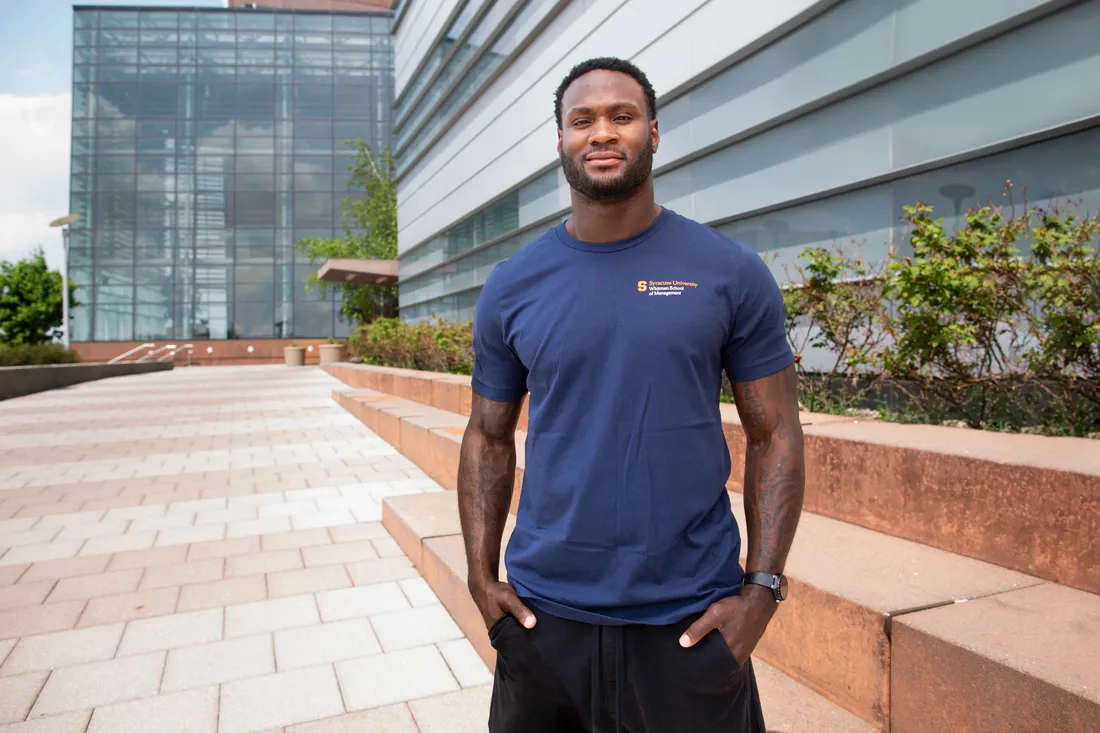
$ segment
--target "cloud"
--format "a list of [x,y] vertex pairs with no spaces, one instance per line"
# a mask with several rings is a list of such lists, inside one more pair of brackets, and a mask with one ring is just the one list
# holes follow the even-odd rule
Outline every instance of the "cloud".
[[37,246],[42,246],[51,268],[60,268],[62,247],[60,233],[48,227],[50,221],[67,213],[69,192],[69,169],[71,110],[70,95],[66,93],[35,96],[0,95],[0,259],[15,260],[28,254]]

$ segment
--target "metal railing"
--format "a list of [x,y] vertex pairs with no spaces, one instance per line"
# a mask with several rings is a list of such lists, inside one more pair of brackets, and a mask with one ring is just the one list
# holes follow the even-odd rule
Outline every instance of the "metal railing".
[[192,344],[186,344],[177,347],[173,346],[171,348],[171,352],[160,358],[156,361],[162,361],[175,358],[176,354],[182,351],[187,351],[187,365],[191,366],[191,356],[194,348]]
[[123,360],[127,357],[143,349],[151,349],[155,348],[155,344],[151,343],[144,343],[120,355],[108,360],[107,364],[112,364],[117,363]]

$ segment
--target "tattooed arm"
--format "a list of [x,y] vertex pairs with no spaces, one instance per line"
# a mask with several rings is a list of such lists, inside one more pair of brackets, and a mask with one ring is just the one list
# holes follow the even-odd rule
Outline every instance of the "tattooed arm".
[[[801,514],[804,489],[804,466],[803,435],[798,413],[796,367],[791,366],[772,375],[748,382],[734,383],[734,398],[746,437],[747,447],[744,476],[744,498],[748,538],[746,570],[782,574]],[[681,642],[685,646],[691,646],[712,630],[718,629],[740,663],[748,659],[777,608],[771,590],[758,585],[746,585],[740,595],[718,601],[689,628]]]
[[498,573],[502,535],[513,492],[516,462],[515,433],[522,402],[498,402],[483,398],[475,391],[472,398],[471,415],[462,440],[457,481],[459,510],[468,566],[468,588],[488,627],[506,613],[510,613],[529,628],[534,625],[534,616],[522,603],[510,585],[499,582]]
[[747,445],[744,478],[744,496],[748,541],[746,570],[779,574],[783,572],[801,513],[804,489],[804,465],[803,436],[798,413],[796,372],[793,366],[776,374],[756,381],[734,384],[734,398],[746,437]]

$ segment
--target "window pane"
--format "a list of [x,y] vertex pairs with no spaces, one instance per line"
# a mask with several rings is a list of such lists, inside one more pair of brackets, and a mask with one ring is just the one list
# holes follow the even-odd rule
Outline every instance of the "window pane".
[[275,115],[275,102],[276,98],[274,85],[242,85],[237,88],[237,116],[246,119],[273,119]]
[[136,117],[138,111],[137,104],[138,96],[136,83],[129,84],[100,84],[98,88],[99,92],[95,113],[99,117],[122,115]]
[[134,30],[108,30],[101,27],[98,36],[98,42],[100,46],[114,46],[130,48],[137,48],[139,37],[138,31]]
[[275,26],[275,14],[246,13],[237,16],[237,26],[239,30],[274,30]]
[[332,32],[332,17],[327,15],[298,14],[294,16],[294,26],[297,31],[309,31]]
[[172,329],[173,325],[172,314],[172,305],[169,301],[161,304],[138,304],[135,309],[135,338],[140,340],[151,339],[165,339],[172,338]]
[[98,61],[102,64],[136,64],[138,60],[138,49],[134,46],[117,48],[105,47],[99,48],[98,55]]
[[99,24],[101,28],[136,28],[138,25],[138,13],[130,11],[101,11]]
[[324,338],[334,335],[334,304],[330,302],[295,302],[293,314],[292,335],[299,338]]
[[172,29],[176,28],[179,21],[179,17],[178,13],[170,11],[145,11],[140,13],[140,24],[143,29],[148,28],[167,28]]
[[232,47],[236,45],[236,37],[234,33],[230,31],[226,32],[210,31],[200,31],[198,34],[198,44],[201,53],[205,47]]
[[297,86],[294,91],[294,116],[302,118],[332,118],[333,101],[332,88],[328,86]]
[[141,87],[141,116],[146,117],[163,117],[172,118],[176,116],[179,109],[179,98],[180,86],[170,83],[143,83]]
[[235,14],[230,13],[212,12],[198,13],[198,27],[200,30],[213,29],[226,29],[231,30],[235,28]]
[[178,57],[174,46],[171,48],[154,48],[142,47],[140,54],[141,63],[146,64],[175,65]]
[[140,34],[140,39],[143,52],[153,51],[164,52],[166,48],[148,48],[158,46],[175,48],[179,41],[179,33],[174,30],[142,30]]

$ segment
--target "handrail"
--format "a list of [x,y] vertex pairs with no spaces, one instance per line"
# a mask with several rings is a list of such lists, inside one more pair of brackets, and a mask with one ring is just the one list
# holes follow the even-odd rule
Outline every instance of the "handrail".
[[142,349],[149,348],[155,348],[155,344],[151,343],[144,343],[122,354],[111,359],[106,363],[113,364]]
[[176,344],[167,344],[149,352],[135,361],[140,362],[144,362],[148,360],[159,353],[176,348]]
[[190,357],[193,352],[193,344],[185,344],[178,347],[171,347],[172,351],[168,354],[157,359],[158,363],[159,362],[169,359],[174,359],[177,353],[184,350],[188,351],[188,365],[190,365]]

